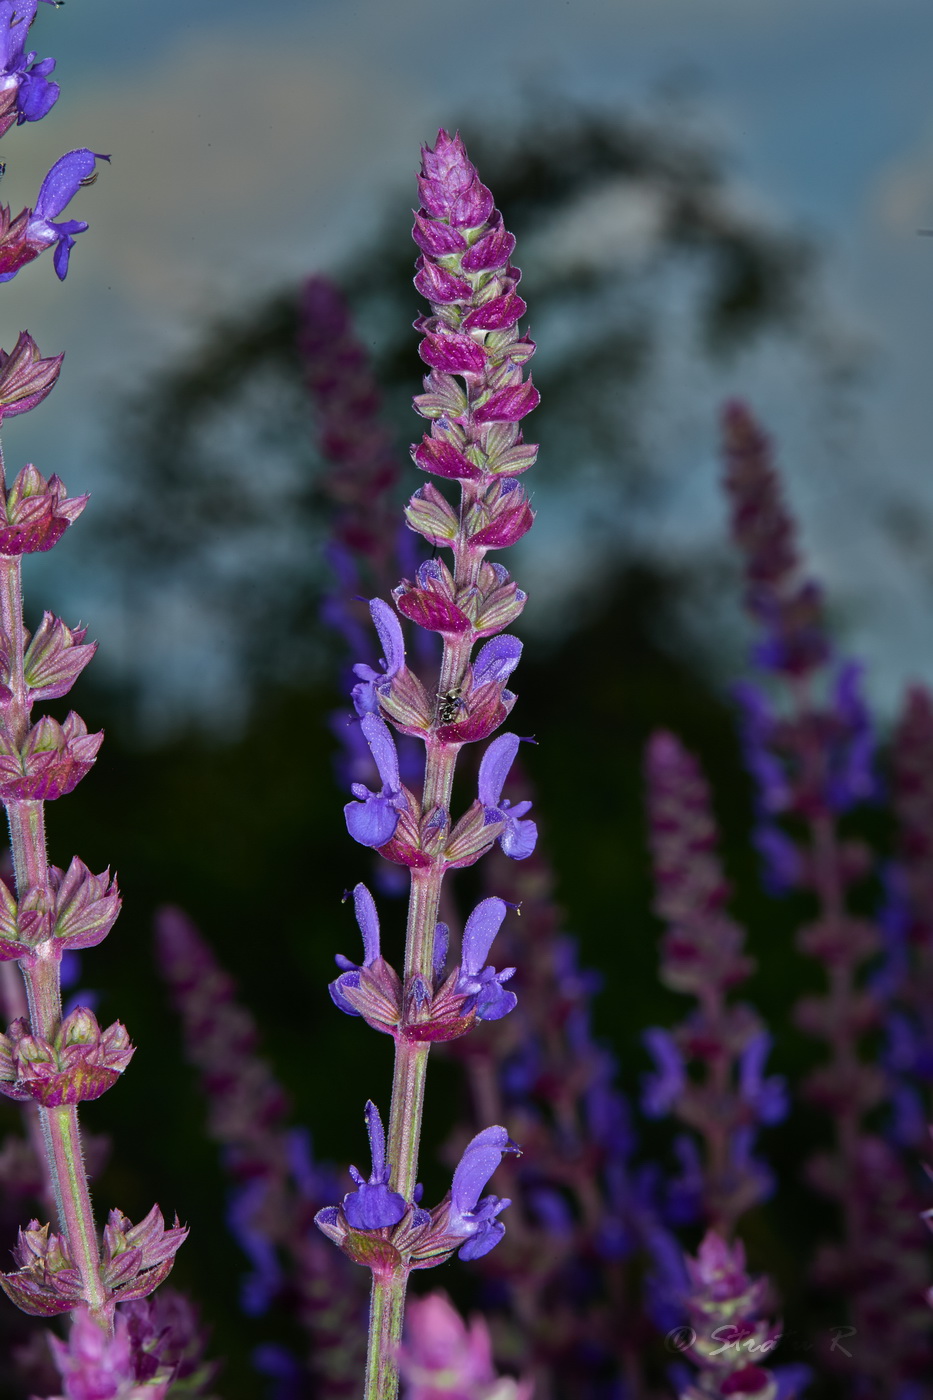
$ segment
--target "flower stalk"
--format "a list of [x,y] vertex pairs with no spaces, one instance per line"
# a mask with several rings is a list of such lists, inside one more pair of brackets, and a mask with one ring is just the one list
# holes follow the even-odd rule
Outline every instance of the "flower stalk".
[[[404,966],[401,977],[381,958],[376,905],[363,885],[353,897],[365,948],[362,965],[338,957],[342,972],[330,989],[337,1006],[395,1039],[395,1065],[387,1141],[375,1105],[366,1106],[373,1167],[368,1182],[353,1168],[358,1189],[317,1215],[318,1224],[348,1255],[373,1270],[366,1400],[392,1400],[397,1390],[405,1291],[410,1270],[439,1264],[457,1248],[463,1258],[481,1257],[504,1233],[496,1217],[507,1203],[480,1193],[504,1153],[518,1151],[503,1127],[487,1127],[468,1145],[446,1198],[431,1211],[421,1208],[416,1179],[430,1042],[464,1035],[477,1020],[499,1018],[516,1004],[502,985],[512,970],[497,973],[485,960],[507,910],[503,900],[488,898],[473,911],[464,928],[460,964],[446,972],[448,929],[439,916],[446,872],[473,864],[497,842],[517,860],[532,852],[537,835],[525,802],[514,808],[501,796],[520,740],[503,733],[488,746],[480,767],[477,798],[459,821],[452,819],[454,777],[460,748],[493,735],[515,702],[505,685],[520,656],[521,643],[503,634],[526,600],[502,566],[487,561],[486,554],[516,542],[532,525],[533,512],[516,477],[532,464],[537,449],[523,443],[519,422],[539,401],[522,368],[535,349],[516,329],[526,306],[515,290],[520,275],[508,262],[515,243],[459,139],[441,131],[434,148],[424,148],[413,236],[420,249],[415,284],[432,306],[415,324],[424,337],[418,351],[430,370],[415,406],[432,428],[411,453],[420,470],[460,484],[457,508],[431,483],[417,490],[405,512],[407,525],[437,549],[450,548],[453,568],[433,556],[393,590],[394,609],[377,597],[369,607],[384,654],[379,672],[364,662],[355,667],[354,707],[382,785],[377,791],[355,782],[344,814],[352,837],[411,872]],[[442,654],[435,684],[428,686],[408,667],[401,618],[441,638]],[[403,782],[390,725],[426,746],[420,797]]]

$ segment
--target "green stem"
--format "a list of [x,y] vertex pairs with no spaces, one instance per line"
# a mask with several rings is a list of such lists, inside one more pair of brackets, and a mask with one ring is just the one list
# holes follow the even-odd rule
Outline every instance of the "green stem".
[[[106,1328],[112,1327],[113,1305],[101,1280],[99,1247],[80,1140],[76,1107],[38,1108],[48,1174],[61,1228],[84,1287],[84,1298],[93,1316]],[[31,703],[24,676],[25,631],[22,610],[21,558],[1,557],[0,562],[0,624],[10,643],[10,699],[2,714],[5,737],[14,748],[21,748],[29,732]],[[6,801],[17,894],[21,900],[29,890],[44,890],[47,904],[51,904],[43,801],[12,798]],[[61,1024],[60,951],[48,938],[20,963],[25,984],[31,1034],[52,1042]]]
[[364,1400],[394,1400],[398,1392],[398,1370],[396,1356],[402,1333],[407,1277],[407,1270],[400,1274],[387,1276],[373,1274],[370,1308],[369,1331],[370,1342],[367,1360],[365,1395]]

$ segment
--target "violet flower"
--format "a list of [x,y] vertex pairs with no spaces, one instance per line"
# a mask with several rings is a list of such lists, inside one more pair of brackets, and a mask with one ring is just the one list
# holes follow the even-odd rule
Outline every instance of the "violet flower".
[[482,1190],[499,1164],[504,1153],[519,1153],[520,1149],[509,1137],[505,1129],[498,1125],[484,1130],[470,1141],[454,1173],[451,1191],[450,1233],[467,1238],[465,1243],[458,1251],[459,1257],[467,1260],[480,1258],[494,1248],[505,1233],[505,1227],[496,1217],[512,1202],[490,1195],[480,1198]]
[[508,968],[498,973],[491,967],[485,965],[489,951],[505,917],[507,906],[501,899],[490,898],[482,901],[469,916],[463,934],[460,976],[456,988],[457,993],[466,994],[470,999],[464,1009],[473,1009],[478,1020],[499,1020],[510,1012],[518,1002],[515,994],[503,988],[502,983],[513,976],[516,968]]
[[381,599],[375,598],[370,601],[370,611],[384,654],[381,673],[362,663],[353,666],[353,672],[359,679],[359,683],[353,688],[352,697],[357,714],[361,717],[367,714],[379,714],[379,694],[387,691],[392,680],[405,665],[405,643],[397,614]]
[[49,58],[38,60],[35,51],[25,52],[26,39],[37,9],[37,0],[0,0],[0,101],[14,93],[12,110],[7,109],[5,101],[0,118],[0,136],[15,121],[20,124],[39,120],[49,112],[59,97],[59,85],[48,77],[55,70],[55,59]]
[[533,804],[529,801],[520,802],[513,808],[509,800],[500,798],[502,791],[519,748],[520,740],[516,734],[502,734],[488,746],[480,765],[478,791],[478,799],[484,810],[485,823],[503,822],[505,826],[498,840],[505,855],[518,860],[526,858],[533,852],[537,839],[537,828],[532,820],[522,820]]
[[385,1157],[385,1133],[378,1109],[370,1100],[366,1106],[365,1113],[372,1160],[372,1171],[367,1181],[353,1165],[349,1171],[358,1188],[344,1197],[343,1208],[348,1224],[355,1230],[375,1230],[395,1225],[401,1220],[408,1208],[404,1196],[390,1190],[388,1186],[391,1169]]
[[92,152],[86,148],[79,148],[68,153],[57,161],[43,180],[34,209],[26,211],[5,228],[0,225],[0,282],[10,281],[25,264],[33,260],[48,247],[55,247],[53,262],[58,278],[64,281],[76,235],[88,229],[88,223],[78,220],[57,221],[57,216],[63,211],[82,185],[91,184],[96,177],[96,161],[110,160],[110,156]]
[[345,806],[344,811],[348,830],[351,836],[362,845],[378,848],[388,843],[394,835],[398,822],[399,813],[407,809],[409,803],[402,790],[395,743],[385,722],[376,714],[367,713],[362,716],[361,727],[383,783],[379,792],[373,792],[361,783],[352,783],[351,790],[358,800]]

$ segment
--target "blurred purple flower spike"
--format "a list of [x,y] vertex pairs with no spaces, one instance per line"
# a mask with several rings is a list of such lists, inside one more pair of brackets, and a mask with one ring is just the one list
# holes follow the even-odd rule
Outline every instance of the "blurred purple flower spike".
[[377,910],[372,895],[364,884],[360,883],[353,890],[354,907],[357,921],[363,939],[364,955],[362,964],[355,964],[340,953],[335,956],[336,963],[342,970],[342,974],[329,985],[330,995],[339,1009],[350,1015],[357,1016],[362,1015],[347,999],[343,994],[344,987],[358,988],[360,967],[369,967],[380,955],[380,928]]
[[349,835],[362,845],[377,848],[387,843],[395,833],[399,813],[407,809],[408,802],[401,788],[397,754],[394,741],[388,727],[378,715],[367,713],[361,719],[361,727],[382,780],[382,789],[376,794],[361,783],[352,783],[351,790],[358,801],[346,804],[344,810]]
[[367,1101],[365,1113],[372,1160],[372,1170],[368,1182],[353,1165],[349,1169],[358,1189],[344,1197],[343,1208],[348,1224],[355,1230],[373,1230],[393,1226],[401,1220],[407,1209],[407,1203],[401,1194],[389,1190],[388,1185],[391,1169],[385,1158],[385,1133],[378,1110],[372,1101]]
[[467,1146],[454,1173],[451,1192],[450,1234],[468,1236],[465,1244],[458,1250],[459,1257],[465,1260],[477,1259],[488,1253],[504,1235],[506,1227],[496,1218],[511,1202],[492,1195],[480,1199],[480,1194],[505,1153],[520,1155],[521,1150],[502,1126],[491,1126],[475,1136]]
[[537,839],[537,828],[532,820],[521,820],[532,806],[530,801],[519,802],[513,809],[509,800],[501,798],[501,793],[518,750],[521,741],[517,735],[506,733],[501,735],[488,746],[480,765],[478,788],[479,801],[485,811],[485,823],[503,822],[506,826],[498,839],[503,853],[514,859],[525,859],[533,853]]
[[505,917],[507,906],[503,900],[494,897],[485,899],[474,909],[465,926],[462,944],[461,973],[456,990],[458,994],[468,993],[476,998],[473,1005],[477,1019],[489,1021],[501,1019],[517,1005],[517,999],[514,993],[505,990],[501,984],[512,977],[516,968],[508,968],[499,973],[485,962],[489,951]]

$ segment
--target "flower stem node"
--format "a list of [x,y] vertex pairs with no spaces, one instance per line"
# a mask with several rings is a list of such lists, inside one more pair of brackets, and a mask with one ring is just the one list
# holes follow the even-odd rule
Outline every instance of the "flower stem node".
[[129,1063],[134,1051],[124,1026],[117,1021],[101,1032],[93,1012],[84,1007],[76,1007],[61,1023],[52,1042],[30,1034],[27,1022],[22,1019],[12,1022],[8,1035],[0,1036],[0,1092],[17,1100],[33,1099],[48,1109],[98,1098],[115,1083]]
[[55,473],[47,481],[32,464],[27,464],[19,473],[5,495],[0,516],[0,555],[13,556],[34,552],[45,552],[52,548],[84,509],[88,499],[87,495],[71,498],[66,497],[64,484]]

